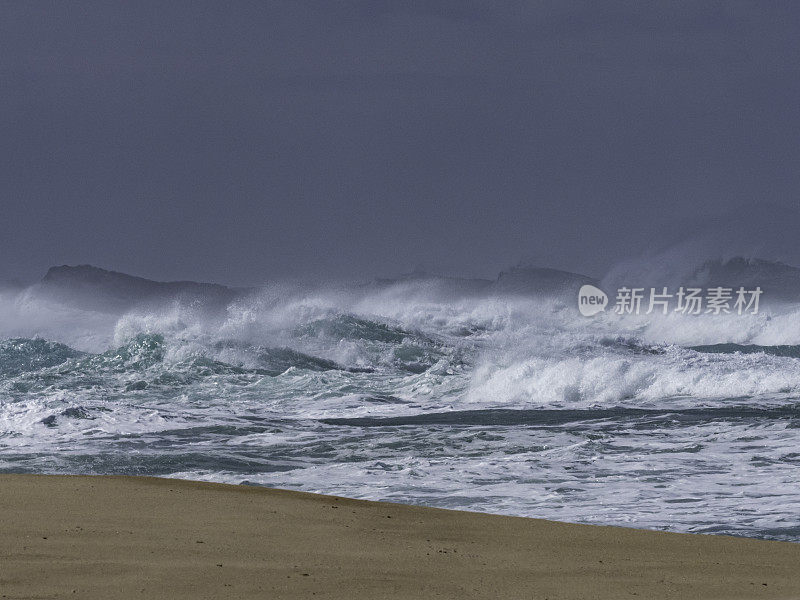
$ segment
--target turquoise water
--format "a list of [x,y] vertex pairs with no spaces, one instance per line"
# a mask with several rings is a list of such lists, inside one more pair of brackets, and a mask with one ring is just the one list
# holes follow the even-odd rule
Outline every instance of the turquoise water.
[[800,328],[794,307],[747,317],[580,317],[574,307],[561,301],[514,296],[470,297],[447,296],[430,285],[404,283],[378,289],[299,290],[266,288],[234,301],[213,315],[185,302],[104,312],[84,310],[40,296],[35,289],[6,293],[0,300],[2,340],[0,344],[0,470],[7,472],[152,475],[282,487],[347,496],[592,523],[800,540],[800,358]]

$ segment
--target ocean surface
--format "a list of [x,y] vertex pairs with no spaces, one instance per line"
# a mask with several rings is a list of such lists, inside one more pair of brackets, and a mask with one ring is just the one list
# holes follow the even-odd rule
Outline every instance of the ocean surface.
[[579,279],[547,270],[519,271],[497,281],[461,280],[419,275],[361,285],[269,285],[253,290],[229,290],[220,286],[159,288],[157,284],[85,267],[51,272],[40,285],[0,292],[0,472],[150,475],[286,488],[345,496],[578,522],[800,541],[800,303],[785,301],[748,315],[618,315],[609,310],[590,318],[580,316],[572,289]]

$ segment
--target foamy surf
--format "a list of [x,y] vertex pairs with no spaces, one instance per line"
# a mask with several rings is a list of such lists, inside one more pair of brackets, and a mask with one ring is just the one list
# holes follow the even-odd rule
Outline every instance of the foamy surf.
[[[800,540],[793,508],[800,500],[799,475],[800,305],[788,300],[792,271],[770,265],[764,277],[780,274],[782,299],[751,315],[618,315],[608,310],[587,319],[577,311],[575,291],[592,279],[550,270],[515,270],[493,281],[417,276],[362,285],[320,287],[277,285],[241,290],[195,284],[161,284],[88,268],[59,270],[33,288],[0,292],[0,468],[6,472],[113,473],[168,476],[284,487],[342,495],[574,521]],[[746,263],[750,278],[764,265]]]

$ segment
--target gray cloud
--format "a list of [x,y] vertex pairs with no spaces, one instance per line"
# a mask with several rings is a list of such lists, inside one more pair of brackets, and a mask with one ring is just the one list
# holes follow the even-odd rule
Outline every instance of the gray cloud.
[[662,245],[683,234],[687,220],[707,219],[741,205],[795,206],[798,186],[799,9],[792,3],[641,3],[487,2],[153,3],[8,3],[0,5],[0,179],[2,276],[33,276],[51,264],[88,262],[156,278],[196,278],[243,284],[296,274],[366,276],[405,270],[419,263],[460,273],[487,274],[523,259],[599,275],[617,259]]

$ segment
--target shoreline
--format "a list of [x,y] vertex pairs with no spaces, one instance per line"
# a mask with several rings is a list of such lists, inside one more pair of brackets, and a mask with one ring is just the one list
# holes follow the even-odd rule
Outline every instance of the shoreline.
[[0,474],[0,595],[9,598],[311,598],[492,598],[607,599],[637,596],[643,598],[800,598],[800,544],[724,536],[664,532],[595,525],[587,525],[360,500],[268,488],[145,477]]

